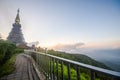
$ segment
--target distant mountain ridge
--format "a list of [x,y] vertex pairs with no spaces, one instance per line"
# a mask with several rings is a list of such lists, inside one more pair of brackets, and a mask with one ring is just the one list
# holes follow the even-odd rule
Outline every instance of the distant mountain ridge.
[[51,50],[50,51],[49,49],[48,54],[50,54],[61,57],[72,60],[83,63],[91,65],[98,67],[108,69],[112,69],[106,66],[106,65],[91,58],[85,55],[81,54],[71,54],[64,52],[57,51]]
[[[116,48],[116,49],[96,50],[97,51],[91,52],[91,53],[86,53],[86,55],[87,55],[100,62],[104,63],[106,65],[115,70],[115,71],[119,71],[120,72],[120,48]],[[99,54],[100,54],[100,55]],[[98,55],[99,55],[99,56]]]

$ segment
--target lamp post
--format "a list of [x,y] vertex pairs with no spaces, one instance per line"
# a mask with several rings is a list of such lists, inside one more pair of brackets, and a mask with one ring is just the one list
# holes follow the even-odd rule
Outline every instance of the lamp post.
[[45,54],[47,54],[47,48],[45,48]]
[[2,35],[0,33],[0,39],[2,39]]

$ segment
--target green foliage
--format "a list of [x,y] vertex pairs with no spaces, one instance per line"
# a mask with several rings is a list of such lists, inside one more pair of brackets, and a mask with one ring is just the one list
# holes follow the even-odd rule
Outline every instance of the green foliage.
[[13,43],[6,41],[0,40],[0,64],[1,64],[5,63],[9,58],[10,60],[10,58],[14,53],[14,51],[16,47]]
[[16,47],[16,45],[8,41],[0,40],[0,77],[6,74],[8,74],[12,72],[15,68],[13,64],[14,64],[15,60],[15,57],[16,53],[20,53],[24,51],[23,49],[20,49]]
[[42,52],[45,53],[45,50],[43,48],[39,47],[37,49],[38,52]]
[[0,67],[0,77],[3,77],[1,76],[9,74],[14,71],[15,67],[13,64],[14,64],[15,60],[15,55],[13,56],[8,60],[7,59],[6,63],[1,66]]
[[14,51],[14,53],[23,53],[24,51],[24,49],[20,48],[16,48]]
[[[70,75],[71,79],[72,80],[77,80],[77,73],[75,69],[71,67],[70,70],[71,77]],[[90,78],[89,73],[87,73],[81,72],[80,77],[81,79],[82,80],[90,80]],[[68,80],[68,67],[65,65],[63,65],[64,73],[63,71],[64,77],[65,78],[63,79]],[[62,76],[61,75],[61,64],[58,64],[58,72],[60,79],[61,80]],[[54,71],[55,69],[55,75],[57,72],[57,70],[55,67]],[[56,67],[56,64],[54,64],[55,66]],[[82,67],[80,70],[81,71]],[[89,71],[88,70],[88,72],[89,72]]]

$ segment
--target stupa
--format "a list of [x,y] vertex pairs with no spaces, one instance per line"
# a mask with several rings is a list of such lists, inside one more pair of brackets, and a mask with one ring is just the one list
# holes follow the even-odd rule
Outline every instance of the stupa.
[[14,22],[13,27],[10,33],[9,32],[9,37],[8,35],[7,40],[12,42],[16,44],[17,46],[25,44],[25,41],[22,33],[20,21],[19,13],[19,9],[18,9],[16,18],[15,19],[15,24]]

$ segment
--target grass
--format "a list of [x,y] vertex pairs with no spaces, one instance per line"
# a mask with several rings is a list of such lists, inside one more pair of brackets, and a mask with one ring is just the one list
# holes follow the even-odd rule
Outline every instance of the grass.
[[7,75],[11,73],[15,70],[15,65],[14,65],[16,57],[16,54],[15,54],[8,60],[7,61],[7,62],[1,66],[0,67],[0,77]]

